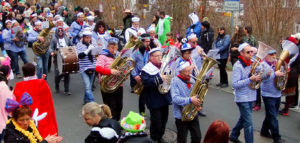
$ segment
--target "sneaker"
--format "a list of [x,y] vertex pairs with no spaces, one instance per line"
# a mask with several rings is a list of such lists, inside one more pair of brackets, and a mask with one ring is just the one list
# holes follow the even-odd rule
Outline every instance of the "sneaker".
[[272,138],[272,136],[269,132],[263,133],[261,131],[260,136],[268,138]]
[[22,79],[22,75],[21,74],[17,74],[16,77],[20,79],[21,77]]
[[285,140],[284,140],[280,138],[281,139],[279,139],[273,142],[276,143],[285,143]]
[[206,112],[205,112],[201,110],[201,111],[198,112],[200,116],[205,117],[207,116]]
[[289,113],[288,112],[284,112],[282,109],[280,112],[279,110],[279,114],[283,116],[289,116]]
[[64,95],[69,96],[71,95],[71,92],[64,92]]
[[223,84],[221,83],[216,84],[217,87],[219,87]]
[[219,87],[224,88],[228,87],[228,84],[223,84]]
[[261,107],[256,105],[255,105],[253,109],[253,111],[260,111],[261,109]]
[[238,139],[237,139],[230,137],[229,140],[234,143],[243,143]]

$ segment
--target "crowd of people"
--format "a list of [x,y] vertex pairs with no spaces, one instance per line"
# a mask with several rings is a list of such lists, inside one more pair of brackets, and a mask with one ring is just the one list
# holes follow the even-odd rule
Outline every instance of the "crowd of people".
[[[283,50],[289,44],[288,51],[297,51],[294,55],[284,59],[288,65],[289,71],[286,89],[281,91],[273,83],[276,78],[284,77],[286,73],[275,69],[277,63],[276,50],[269,50],[259,63],[265,72],[261,74],[250,74],[253,63],[257,62],[255,57],[260,47],[253,35],[251,26],[236,26],[235,31],[231,38],[224,27],[217,27],[217,35],[214,39],[214,29],[207,19],[201,20],[196,13],[188,14],[192,24],[187,28],[185,36],[175,35],[171,29],[172,18],[163,11],[158,11],[153,17],[153,21],[144,29],[140,24],[140,18],[128,9],[124,10],[124,28],[121,35],[116,35],[114,30],[107,25],[97,10],[92,11],[88,8],[75,7],[72,16],[69,9],[59,3],[51,2],[47,7],[43,7],[38,4],[32,5],[21,0],[10,2],[2,2],[0,45],[3,57],[0,58],[0,105],[1,115],[0,138],[6,143],[26,142],[31,143],[57,143],[62,141],[63,137],[59,136],[52,96],[47,80],[49,71],[53,62],[55,71],[54,84],[56,93],[60,93],[60,81],[64,81],[64,94],[70,97],[70,74],[75,73],[80,73],[83,84],[83,100],[82,115],[86,124],[92,127],[90,134],[85,139],[86,143],[106,142],[119,143],[127,142],[162,143],[166,142],[163,137],[169,117],[169,108],[171,104],[177,130],[177,143],[186,143],[189,131],[191,136],[191,142],[200,143],[202,138],[198,115],[205,116],[203,101],[193,91],[198,83],[205,84],[213,77],[212,72],[213,68],[208,71],[200,82],[198,76],[206,62],[209,58],[213,58],[217,61],[220,72],[220,81],[216,86],[223,88],[228,87],[227,63],[229,59],[232,65],[232,86],[234,90],[235,101],[240,111],[240,118],[229,135],[229,127],[225,122],[218,120],[214,121],[209,128],[204,139],[203,143],[226,143],[230,142],[239,143],[240,130],[244,128],[245,143],[254,143],[253,136],[252,110],[259,111],[261,107],[261,96],[265,105],[266,116],[261,129],[261,136],[272,138],[275,143],[281,143],[285,141],[280,136],[277,117],[278,112],[287,117],[290,106],[298,106],[298,78],[300,70],[299,46],[300,34],[291,35],[285,40],[281,41]],[[131,92],[139,94],[138,107],[139,114],[131,111],[122,120],[121,116],[123,105],[123,85],[117,86],[115,90],[109,91],[103,87],[103,77],[113,77],[109,83],[114,83],[127,73],[128,68],[115,68],[115,61],[129,51],[119,46],[121,42],[129,43],[125,47],[133,43],[129,56],[135,63],[133,69],[129,75]],[[60,58],[65,48],[69,51],[74,51],[78,66],[78,70],[67,72],[61,69],[63,64]],[[93,94],[94,84],[96,77],[100,81],[103,104],[96,103]],[[183,108],[191,104],[196,111],[197,115],[189,121],[183,120]],[[146,124],[145,120],[146,106],[150,113],[150,137],[145,133]],[[12,87],[8,87],[8,82],[16,77],[24,79]],[[282,95],[286,95],[285,109],[279,111]],[[31,48],[34,54],[34,61],[29,61],[26,52]],[[261,82],[261,86],[256,89],[248,85],[252,83]],[[19,57],[23,60],[22,75],[19,67]],[[164,71],[166,67],[171,68],[171,74],[167,75]],[[208,57],[212,51],[217,51],[214,57]],[[141,87],[141,92],[135,92],[137,87]],[[160,88],[167,88],[166,92],[162,92]],[[175,52],[176,57],[172,57]]]

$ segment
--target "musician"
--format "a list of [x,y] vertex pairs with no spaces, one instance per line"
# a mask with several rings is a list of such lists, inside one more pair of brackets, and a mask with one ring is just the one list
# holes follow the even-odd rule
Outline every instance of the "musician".
[[175,119],[175,123],[177,128],[177,143],[186,143],[187,141],[187,135],[188,131],[190,131],[191,137],[191,142],[196,143],[200,143],[201,141],[201,134],[199,122],[197,115],[192,121],[182,121],[181,118],[182,110],[186,105],[190,104],[194,104],[196,106],[200,106],[196,109],[199,111],[201,110],[200,101],[196,96],[189,97],[193,88],[195,81],[194,79],[190,78],[191,73],[192,75],[193,66],[191,66],[189,62],[185,61],[181,61],[179,68],[178,66],[179,73],[177,76],[172,79],[171,86],[171,91],[173,107],[173,114]]
[[[7,54],[10,58],[11,59],[13,58],[11,52],[12,52],[11,49],[11,45],[12,45],[11,41],[11,37],[9,36],[11,32],[12,21],[7,19],[5,22],[5,26],[6,25],[2,32],[3,42],[3,46],[7,53]],[[11,65],[10,63],[11,68],[13,71],[14,73],[15,71],[13,60],[11,60]]]
[[166,75],[161,75],[159,74],[161,65],[162,53],[161,54],[160,48],[155,48],[150,50],[149,55],[150,53],[149,62],[143,68],[141,73],[141,77],[144,88],[141,94],[143,94],[146,98],[146,103],[147,107],[150,111],[150,118],[151,122],[150,127],[150,138],[156,142],[166,142],[161,138],[164,134],[168,117],[169,110],[169,106],[171,102],[171,97],[169,92],[165,94],[161,94],[158,89],[158,86],[164,82],[162,81],[166,81],[168,80]]
[[[265,105],[266,115],[266,116],[263,122],[260,134],[266,137],[273,138],[274,142],[275,143],[279,143],[283,142],[279,133],[279,126],[277,118],[277,116],[279,109],[281,98],[281,90],[278,90],[275,86],[274,81],[275,77],[280,77],[284,76],[284,73],[280,71],[275,71],[276,61],[276,50],[270,50],[262,63],[262,65],[267,73],[263,75],[263,79],[261,85],[261,94]],[[271,131],[271,135],[270,133],[269,131]]]
[[79,33],[80,35],[81,30],[83,29],[82,26],[83,26],[84,14],[81,12],[80,11],[77,15],[77,20],[72,23],[69,29],[69,36],[71,36],[73,40],[72,43],[74,45],[75,45],[79,42],[80,38]]
[[239,60],[234,64],[233,69],[232,85],[234,89],[235,99],[234,99],[240,111],[240,116],[239,120],[233,129],[231,133],[230,138],[231,141],[236,143],[240,142],[238,139],[240,132],[241,129],[244,128],[244,132],[245,140],[246,143],[253,143],[253,132],[252,113],[252,109],[253,103],[256,99],[256,90],[249,87],[250,82],[258,82],[262,79],[260,75],[250,75],[252,62],[251,63],[252,52],[250,44],[244,43],[239,46],[238,50],[240,53]]
[[[96,68],[96,72],[100,73],[99,74],[99,79],[101,79],[101,75],[119,75],[120,73],[121,72],[115,69],[111,69],[109,68],[118,54],[119,54],[117,50],[118,50],[118,44],[119,40],[117,38],[113,37],[112,36],[109,40],[108,38],[108,44],[107,49],[104,49],[100,54],[97,59]],[[110,108],[112,112],[112,118],[118,121],[120,120],[122,110],[123,106],[123,86],[120,86],[115,92],[111,93],[106,93],[101,90],[101,92],[104,104],[108,105]]]
[[84,104],[94,101],[94,98],[92,90],[92,84],[95,74],[95,65],[96,61],[94,56],[92,54],[92,50],[94,47],[92,43],[91,42],[91,38],[92,32],[87,30],[82,33],[83,34],[83,38],[82,39],[76,46],[76,48],[79,60],[79,70],[84,83],[85,92],[84,97]]
[[95,17],[91,15],[89,16],[87,16],[87,20],[85,23],[84,21],[83,28],[88,27],[90,27],[93,31],[94,29],[96,24],[94,22]]
[[59,55],[58,50],[61,48],[65,48],[69,46],[72,46],[72,42],[71,39],[69,39],[64,30],[63,27],[57,27],[54,35],[51,40],[50,45],[51,51],[52,49],[51,56],[55,57],[54,58],[55,74],[55,89],[58,94],[59,90],[59,84],[61,79],[64,78],[64,94],[67,95],[71,95],[71,93],[69,90],[70,77],[69,73],[59,73],[58,66],[57,56]]
[[130,38],[131,35],[135,35],[133,36],[138,37],[143,34],[147,32],[142,28],[140,26],[140,22],[139,24],[140,18],[136,17],[134,17],[130,20],[132,20],[132,25],[131,27],[126,29],[125,34],[125,38],[126,42],[128,42]]
[[[47,52],[43,55],[35,55],[36,60],[37,64],[37,76],[40,80],[41,79],[43,74],[47,75],[45,79],[47,79],[48,71],[48,62],[51,51],[51,48],[49,48]],[[40,36],[39,35],[42,30],[42,23],[41,21],[37,21],[36,23],[35,21],[35,27],[32,29],[28,31],[28,35],[27,39],[29,43],[33,43],[37,41],[43,42],[45,41],[44,37]]]
[[[150,35],[148,34],[142,34],[141,37],[143,39],[141,39],[144,44],[144,45],[135,51],[133,52],[132,57],[135,63],[135,66],[132,72],[131,73],[131,87],[133,87],[137,84],[141,84],[142,82],[140,74],[142,70],[143,67],[147,64],[149,57],[149,51],[151,50],[150,45]],[[145,98],[144,94],[141,94],[139,97],[139,111],[142,116],[145,116]]]

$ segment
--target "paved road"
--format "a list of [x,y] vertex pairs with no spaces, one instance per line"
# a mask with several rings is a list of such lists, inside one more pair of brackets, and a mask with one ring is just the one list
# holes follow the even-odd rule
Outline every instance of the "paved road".
[[[54,92],[54,74],[53,69],[48,76],[48,82],[50,87],[53,92],[53,96],[59,130],[59,134],[64,138],[63,143],[79,143],[84,142],[85,137],[89,134],[89,127],[83,122],[83,118],[81,116],[81,111],[83,100],[83,86],[81,78],[79,74],[75,74],[71,75],[71,84],[70,89],[73,95],[69,96],[62,95],[62,93],[58,94]],[[237,107],[233,100],[233,94],[227,91],[220,90],[216,88],[210,88],[206,97],[204,108],[208,115],[207,117],[200,117],[200,123],[202,134],[202,138],[204,138],[207,129],[211,122],[217,119],[225,120],[229,125],[231,129],[234,126],[239,116],[239,112]],[[291,112],[289,117],[285,117],[279,116],[280,131],[283,139],[285,139],[287,143],[296,143],[300,142],[300,117],[299,113],[295,112]],[[127,80],[124,85],[124,105],[122,113],[123,118],[130,110],[138,112],[138,96],[130,93],[129,83]],[[253,113],[254,129],[258,132],[260,128],[264,117],[264,111],[262,111]],[[176,131],[175,121],[174,120],[171,105],[170,107],[169,118],[167,126],[170,130]],[[97,103],[102,103],[102,99],[98,83],[96,89],[94,92],[95,99]],[[262,138],[257,134],[255,134],[256,142],[272,142],[272,141]],[[10,81],[10,85],[14,85],[17,80]],[[32,52],[28,50],[28,55],[32,57]],[[148,110],[145,114],[149,115]],[[31,62],[33,58],[29,58]],[[61,90],[63,86],[61,82]],[[149,119],[147,124],[149,127]],[[243,137],[239,138],[243,140]]]

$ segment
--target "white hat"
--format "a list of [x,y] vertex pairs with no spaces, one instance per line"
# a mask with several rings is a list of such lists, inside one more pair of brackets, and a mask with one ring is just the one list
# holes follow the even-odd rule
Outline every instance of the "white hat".
[[37,17],[37,13],[35,13],[30,16],[32,17]]
[[5,24],[9,23],[8,22],[12,23],[12,21],[8,19],[5,21]]
[[197,24],[195,23],[199,22],[199,18],[198,17],[195,13],[191,13],[190,15],[189,13],[189,18],[192,20],[193,24]]
[[80,11],[77,15],[78,18],[80,16],[84,14],[81,12]]
[[193,33],[191,34],[187,37],[189,41],[190,40],[193,38],[197,38],[196,34]]
[[134,17],[130,20],[132,20],[132,22],[139,22],[140,20],[140,18],[138,17]]
[[95,17],[91,15],[87,17],[87,20],[90,21],[94,21]]
[[16,20],[12,20],[12,25],[13,25],[18,22]]
[[84,36],[91,36],[92,34],[92,32],[88,30],[86,30],[81,34]]
[[49,18],[53,17],[53,14],[51,13],[47,13],[46,17]]
[[154,53],[158,51],[161,51],[161,49],[159,48],[154,48],[150,50],[149,52],[150,56],[153,52]]
[[155,25],[152,25],[148,27],[147,32],[148,33],[152,31],[155,31]]
[[131,13],[131,10],[129,9],[125,9],[125,11],[123,12],[127,13]]
[[57,19],[62,16],[59,15],[55,15],[54,18],[55,19]]
[[55,21],[57,22],[62,21],[63,22],[64,21],[62,17],[60,17]]
[[238,50],[240,52],[246,47],[251,45],[247,44],[249,43],[243,43],[239,45]]
[[291,36],[299,40],[300,40],[300,33],[295,33],[297,34],[291,35]]
[[34,23],[35,25],[42,24],[42,22],[38,20],[39,21],[37,21]]
[[192,49],[192,46],[188,43],[186,43],[182,45],[180,50],[183,51]]
[[179,63],[178,71],[181,71],[187,67],[190,66],[189,62],[185,61],[183,61]]

